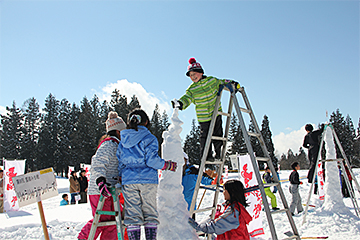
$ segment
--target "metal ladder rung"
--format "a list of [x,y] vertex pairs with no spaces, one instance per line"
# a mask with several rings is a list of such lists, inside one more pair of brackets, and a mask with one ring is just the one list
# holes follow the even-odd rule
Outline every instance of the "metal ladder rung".
[[207,161],[204,163],[209,164],[215,165],[219,165],[225,162],[221,161]]
[[256,160],[259,161],[263,161],[267,162],[271,160],[270,158],[264,157],[256,157]]
[[343,159],[323,159],[318,161],[322,162],[326,162],[339,161],[343,161]]
[[97,225],[97,227],[108,226],[112,225],[116,225],[116,221],[108,221],[104,222],[99,222]]
[[100,210],[102,211],[96,211],[97,214],[104,215],[117,216],[118,214],[118,212],[116,211],[104,211]]
[[247,132],[249,136],[253,136],[259,138],[260,138],[261,134],[253,132]]
[[210,184],[212,185],[202,185],[202,187],[209,188],[216,188],[217,186],[218,185],[214,185]]
[[224,137],[212,136],[211,139],[216,140],[227,141],[227,138]]
[[273,182],[275,183],[266,183],[262,184],[264,185],[264,188],[275,186],[277,186],[281,184],[277,182]]
[[229,117],[231,117],[231,114],[230,113],[220,112],[219,110],[218,114]]
[[250,115],[251,111],[251,110],[244,108],[240,107],[240,109],[242,112],[249,113]]
[[275,214],[285,212],[289,210],[287,209],[281,209],[279,210],[271,211],[271,214]]
[[206,208],[194,210],[194,213],[204,212],[209,211],[216,209],[216,207],[210,207]]

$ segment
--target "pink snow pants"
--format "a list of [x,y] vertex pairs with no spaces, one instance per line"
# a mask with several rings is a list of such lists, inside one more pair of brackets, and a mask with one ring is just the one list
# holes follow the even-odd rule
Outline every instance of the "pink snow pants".
[[[103,240],[116,240],[117,238],[117,232],[116,227],[117,226],[113,225],[112,226],[108,226],[98,227],[95,234],[95,238],[96,240],[100,233],[101,233],[100,239]],[[88,239],[88,238],[93,221],[93,219],[89,220],[82,229],[78,236],[78,239]],[[92,213],[93,217],[95,216],[97,205],[99,201],[100,197],[100,195],[89,195],[90,204],[92,209]],[[105,202],[104,203],[103,211],[114,211],[114,207],[112,198],[106,198]],[[114,216],[101,215],[100,218],[99,222],[109,221],[113,221],[115,220]]]

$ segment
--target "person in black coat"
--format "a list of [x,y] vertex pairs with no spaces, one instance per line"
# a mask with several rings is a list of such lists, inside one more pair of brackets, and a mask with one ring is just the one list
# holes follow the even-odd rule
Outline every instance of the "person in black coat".
[[80,178],[79,176],[78,181],[80,185],[80,191],[81,201],[80,199],[79,204],[82,203],[87,203],[87,196],[88,184],[88,180],[86,176],[85,175],[86,171],[83,169],[81,169],[80,174]]
[[324,129],[324,125],[322,125],[320,129],[313,131],[313,126],[310,124],[306,124],[305,129],[307,133],[304,138],[303,147],[308,148],[308,157],[310,162],[310,166],[307,177],[309,183],[312,183],[314,173],[316,165],[318,155],[319,151],[319,141],[321,137],[321,135]]

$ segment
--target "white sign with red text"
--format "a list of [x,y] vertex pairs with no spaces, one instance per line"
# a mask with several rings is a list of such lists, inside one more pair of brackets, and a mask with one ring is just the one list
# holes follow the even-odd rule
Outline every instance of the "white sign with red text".
[[[251,237],[253,237],[264,234],[264,230],[262,226],[262,199],[260,191],[261,190],[251,191],[252,192],[245,193],[246,199],[249,205],[246,209],[252,217],[252,220],[247,227],[249,233]],[[240,164],[240,170],[239,168],[241,178],[240,179],[243,184],[245,188],[247,188],[258,185],[258,184],[251,161],[250,155],[238,155],[239,160]]]
[[16,195],[14,185],[13,178],[20,175],[23,175],[25,170],[25,160],[15,160],[11,161],[7,160],[4,160],[4,166],[5,170],[3,171],[4,173],[4,199],[3,197],[4,205],[4,212],[11,211],[17,211],[19,208],[18,199]]

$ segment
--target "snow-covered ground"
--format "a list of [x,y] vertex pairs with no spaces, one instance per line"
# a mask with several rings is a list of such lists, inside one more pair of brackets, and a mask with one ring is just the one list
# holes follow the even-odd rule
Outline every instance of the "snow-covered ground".
[[[329,239],[360,239],[360,219],[356,217],[351,200],[350,198],[344,199],[345,207],[351,210],[340,213],[323,211],[320,207],[320,200],[318,200],[317,195],[312,195],[311,203],[317,207],[309,207],[306,224],[302,225],[303,213],[299,215],[294,215],[294,220],[302,237],[329,236]],[[58,196],[43,201],[44,212],[48,227],[49,234],[51,239],[76,239],[79,232],[86,222],[92,218],[89,203],[77,205],[59,206],[62,193],[69,193],[69,183],[68,179],[62,178],[57,178],[59,194]],[[43,235],[37,203],[23,207],[17,212],[4,213],[0,214],[0,239],[19,239],[23,240],[32,239],[43,239]],[[283,233],[291,230],[285,213],[273,215],[274,220],[279,240],[286,237]],[[306,202],[307,197],[310,186],[304,178],[303,180],[304,184],[300,186],[300,192],[302,199],[302,203]],[[266,234],[253,239],[270,239],[271,237],[269,229],[265,215],[263,217],[263,224]],[[282,188],[289,204],[291,200],[291,196],[288,189],[289,187],[289,182],[282,182]],[[211,192],[206,191],[202,206],[211,206]],[[291,171],[286,171],[282,170],[280,173],[280,180],[287,180]],[[355,169],[354,173],[358,181],[360,181],[360,169]],[[205,212],[196,216],[198,221],[207,216]],[[300,170],[300,177],[306,176],[307,170]],[[230,173],[228,178],[236,178],[238,173]],[[360,204],[360,194],[356,191],[356,198]],[[282,206],[279,195],[277,195],[278,205]],[[198,197],[199,201],[203,192],[201,191]],[[219,202],[223,202],[223,196],[221,195]]]

